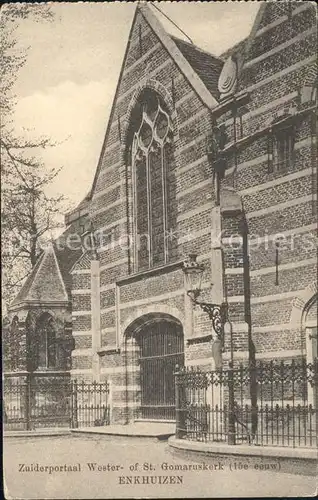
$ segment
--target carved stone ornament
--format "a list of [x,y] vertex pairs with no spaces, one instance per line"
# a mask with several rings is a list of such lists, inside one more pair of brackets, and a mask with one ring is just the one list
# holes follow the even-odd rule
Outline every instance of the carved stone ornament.
[[235,92],[237,84],[237,64],[233,57],[229,56],[224,65],[221,72],[218,82],[218,89],[221,95],[221,99],[231,96]]

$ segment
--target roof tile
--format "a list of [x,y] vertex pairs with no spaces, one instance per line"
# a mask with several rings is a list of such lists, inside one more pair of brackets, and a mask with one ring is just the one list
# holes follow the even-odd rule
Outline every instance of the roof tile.
[[171,37],[183,55],[211,93],[215,99],[219,100],[218,83],[219,76],[224,63],[224,61],[192,44],[179,39],[175,37]]

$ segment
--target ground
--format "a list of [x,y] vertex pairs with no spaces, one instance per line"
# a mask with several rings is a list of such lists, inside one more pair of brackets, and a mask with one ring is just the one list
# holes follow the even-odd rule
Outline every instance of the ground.
[[[193,498],[197,497],[216,498],[225,497],[294,496],[313,496],[317,478],[310,476],[306,476],[277,472],[255,470],[255,464],[245,465],[248,470],[235,470],[235,459],[223,463],[211,458],[200,458],[173,454],[167,443],[148,439],[99,436],[70,436],[11,438],[6,438],[4,445],[4,463],[6,494],[6,499],[97,499],[137,497],[150,498]],[[149,476],[155,477],[164,484],[122,484],[130,481],[127,476],[138,476],[137,482],[150,482]],[[181,466],[198,465],[211,469],[190,471],[170,470],[177,465]],[[44,467],[48,466],[46,471],[27,471],[32,464]],[[76,469],[70,472],[64,472],[64,465]],[[236,460],[236,469],[244,467],[240,460]],[[94,471],[89,468],[89,464],[96,464]],[[62,470],[50,471],[56,465]],[[279,466],[273,463],[274,471]],[[131,470],[137,465],[137,472]],[[167,471],[164,464],[168,464]],[[101,470],[97,470],[99,464]]]

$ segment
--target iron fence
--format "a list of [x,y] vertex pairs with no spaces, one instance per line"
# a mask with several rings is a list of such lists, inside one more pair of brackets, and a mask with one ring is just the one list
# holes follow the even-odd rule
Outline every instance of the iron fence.
[[67,427],[72,428],[108,425],[110,420],[110,409],[109,386],[108,382],[98,383],[72,380],[68,377],[33,377],[29,375],[22,378],[5,378],[3,382],[3,421],[5,430],[29,430],[39,428],[46,428]]
[[260,363],[253,367],[243,365],[218,371],[202,371],[197,368],[183,368],[176,371],[176,437],[200,441],[226,441],[230,444],[246,443],[260,445],[302,447],[317,447],[318,424],[317,405],[317,361],[312,364],[293,360],[288,363],[272,361],[268,363]]

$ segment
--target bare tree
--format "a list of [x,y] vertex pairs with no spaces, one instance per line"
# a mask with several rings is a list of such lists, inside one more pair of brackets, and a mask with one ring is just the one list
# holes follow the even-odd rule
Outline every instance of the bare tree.
[[0,50],[1,63],[0,67],[1,91],[0,95],[1,117],[1,134],[0,138],[1,154],[2,194],[2,211],[1,215],[2,229],[2,260],[3,298],[6,304],[10,303],[36,263],[40,250],[40,241],[51,231],[60,226],[57,216],[63,211],[64,196],[48,196],[47,189],[58,174],[60,169],[48,169],[39,158],[39,152],[54,145],[48,138],[43,137],[33,140],[17,135],[12,118],[12,114],[16,101],[13,91],[19,70],[25,63],[27,59],[27,50],[21,51],[16,33],[19,23],[31,17],[37,21],[52,21],[54,17],[50,7],[44,4],[6,4],[0,10],[0,28],[2,35]]
[[54,18],[53,12],[49,6],[44,4],[33,4],[23,3],[17,4],[13,3],[3,4],[0,10],[0,30],[1,34],[0,55],[1,60],[0,71],[1,93],[0,97],[1,113],[2,117],[6,114],[10,114],[12,110],[14,98],[11,92],[17,77],[19,69],[25,64],[27,56],[27,50],[21,51],[16,34],[20,22],[31,17],[37,21],[44,21],[51,22]]

